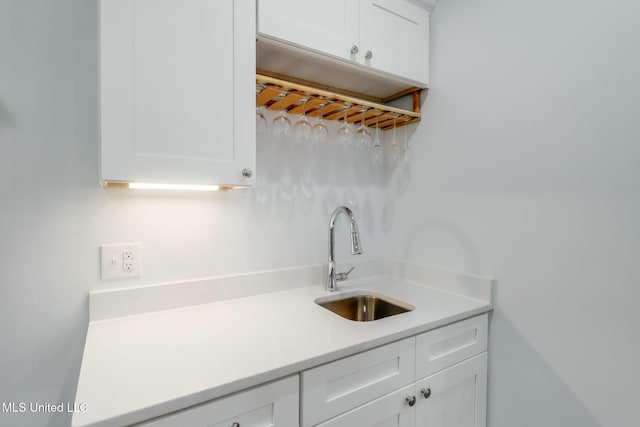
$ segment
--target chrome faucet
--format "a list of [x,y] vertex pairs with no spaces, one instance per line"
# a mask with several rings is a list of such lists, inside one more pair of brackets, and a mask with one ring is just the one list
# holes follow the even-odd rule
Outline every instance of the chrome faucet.
[[329,253],[327,279],[324,290],[332,292],[337,290],[337,281],[346,280],[353,268],[346,273],[340,273],[336,274],[335,269],[334,240],[334,235],[335,221],[339,214],[343,213],[348,216],[350,223],[351,251],[352,255],[362,254],[359,233],[357,227],[356,220],[352,212],[348,207],[340,206],[334,210],[331,216],[329,224]]

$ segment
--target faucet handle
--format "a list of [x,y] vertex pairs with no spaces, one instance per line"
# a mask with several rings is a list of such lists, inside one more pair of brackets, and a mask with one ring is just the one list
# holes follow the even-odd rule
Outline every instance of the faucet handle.
[[336,273],[336,281],[343,281],[348,280],[348,277],[351,272],[355,269],[355,266],[353,266],[346,272],[340,273]]

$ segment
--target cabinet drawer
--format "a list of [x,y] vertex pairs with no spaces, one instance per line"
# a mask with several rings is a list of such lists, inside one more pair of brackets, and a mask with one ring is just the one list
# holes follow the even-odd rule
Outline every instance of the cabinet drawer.
[[415,412],[407,403],[406,398],[414,395],[414,386],[410,385],[366,404],[346,413],[316,426],[320,427],[415,427]]
[[432,374],[487,350],[487,313],[449,325],[418,335],[416,339],[416,378],[421,378]]
[[299,415],[299,388],[298,375],[265,385],[257,387],[226,397],[137,425],[141,427],[173,427],[177,426],[204,427],[229,427],[237,423],[243,427],[297,427]]
[[415,338],[412,337],[352,356],[306,371],[302,372],[302,393],[301,406],[303,427],[311,426],[345,412],[413,382],[415,370]]

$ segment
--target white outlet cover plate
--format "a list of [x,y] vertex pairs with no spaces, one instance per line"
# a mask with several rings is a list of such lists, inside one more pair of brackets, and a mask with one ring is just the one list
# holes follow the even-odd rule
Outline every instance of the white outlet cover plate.
[[[101,245],[100,251],[101,263],[101,279],[116,279],[140,277],[142,264],[141,257],[141,243],[129,243],[127,244],[111,244]],[[124,267],[124,257],[125,251],[131,251],[132,257],[129,261],[133,266],[127,271]]]

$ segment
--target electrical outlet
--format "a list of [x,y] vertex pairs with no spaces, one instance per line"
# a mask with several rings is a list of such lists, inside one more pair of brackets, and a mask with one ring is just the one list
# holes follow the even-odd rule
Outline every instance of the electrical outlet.
[[134,251],[132,248],[128,247],[123,251],[123,260],[133,260],[134,258]]
[[131,243],[129,244],[110,244],[101,246],[101,275],[102,279],[113,279],[139,277],[141,274],[141,243]]

